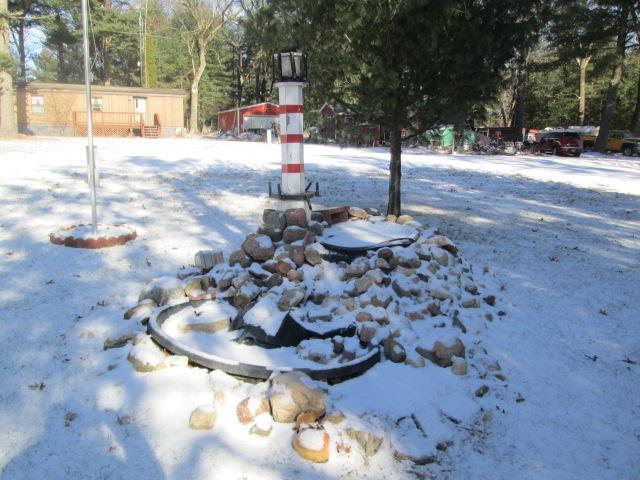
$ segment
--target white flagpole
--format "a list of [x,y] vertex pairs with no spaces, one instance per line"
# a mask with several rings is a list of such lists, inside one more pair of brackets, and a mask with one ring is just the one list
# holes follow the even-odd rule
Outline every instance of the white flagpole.
[[82,0],[83,41],[84,61],[87,117],[87,128],[88,144],[87,153],[89,173],[89,179],[93,233],[95,234],[97,230],[97,216],[96,193],[96,172],[94,155],[93,136],[93,132],[91,92],[91,80],[89,56],[88,29],[87,0]]

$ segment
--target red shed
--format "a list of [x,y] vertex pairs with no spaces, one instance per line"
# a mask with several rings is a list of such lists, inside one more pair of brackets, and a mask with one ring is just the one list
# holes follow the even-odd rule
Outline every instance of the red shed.
[[218,129],[224,132],[228,131],[237,132],[239,125],[239,135],[247,130],[266,130],[272,128],[278,123],[279,119],[278,105],[268,102],[235,108],[218,112]]

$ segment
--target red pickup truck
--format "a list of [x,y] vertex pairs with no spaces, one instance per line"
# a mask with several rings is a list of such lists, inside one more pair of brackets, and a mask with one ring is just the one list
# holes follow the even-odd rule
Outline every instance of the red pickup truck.
[[583,151],[583,145],[579,133],[571,131],[557,131],[542,134],[537,144],[538,150],[542,152],[549,152],[555,155],[571,155],[575,157],[579,157]]

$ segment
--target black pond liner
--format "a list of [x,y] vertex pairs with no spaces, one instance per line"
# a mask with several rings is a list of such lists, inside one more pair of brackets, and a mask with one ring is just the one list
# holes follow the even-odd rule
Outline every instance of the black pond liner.
[[164,307],[155,311],[153,315],[149,318],[147,330],[156,342],[174,354],[187,356],[191,362],[206,368],[224,371],[229,374],[255,379],[265,380],[269,378],[273,372],[300,371],[306,373],[314,380],[337,381],[360,375],[377,363],[381,357],[381,350],[379,346],[374,347],[366,354],[351,361],[335,366],[320,366],[316,368],[294,368],[287,366],[268,366],[249,364],[208,353],[192,348],[166,333],[162,328],[163,323],[172,315],[188,307],[197,307],[210,300],[200,300]]
[[350,337],[355,335],[356,329],[354,325],[343,328],[334,329],[321,333],[308,329],[296,320],[288,313],[284,315],[283,320],[275,335],[268,335],[263,329],[258,326],[245,323],[241,312],[232,323],[232,330],[242,329],[245,333],[244,338],[248,341],[244,343],[254,343],[262,347],[267,349],[296,346],[303,340],[315,338],[324,339],[336,336]]
[[406,247],[415,242],[415,239],[409,238],[402,238],[394,239],[380,243],[357,247],[348,247],[332,243],[330,240],[326,240],[321,237],[317,241],[332,253],[321,256],[326,260],[332,262],[345,261],[349,262],[358,257],[365,256],[369,251],[373,251],[385,248],[389,248],[399,246]]

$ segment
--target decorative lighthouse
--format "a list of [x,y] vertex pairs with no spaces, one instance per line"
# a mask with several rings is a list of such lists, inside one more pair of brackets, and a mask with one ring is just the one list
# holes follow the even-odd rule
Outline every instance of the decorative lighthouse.
[[305,200],[305,207],[309,206],[309,198],[315,194],[308,193],[305,184],[303,144],[303,96],[302,89],[307,83],[307,68],[305,55],[301,52],[290,50],[273,55],[273,80],[279,91],[279,112],[281,155],[281,183],[279,187],[278,196],[284,200]]

